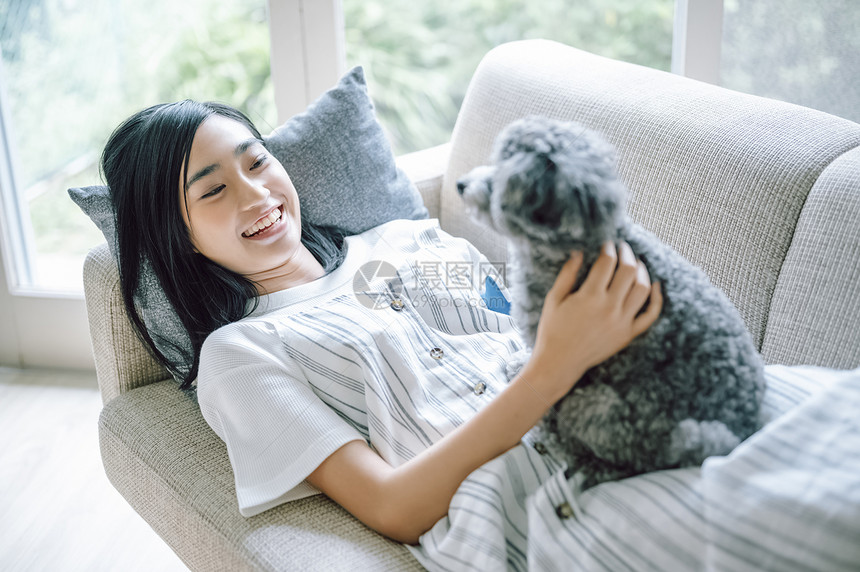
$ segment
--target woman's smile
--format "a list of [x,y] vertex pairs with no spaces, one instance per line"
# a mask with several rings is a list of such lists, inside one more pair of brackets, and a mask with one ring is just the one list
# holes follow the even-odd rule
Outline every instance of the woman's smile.
[[283,214],[282,207],[278,206],[273,209],[254,223],[251,227],[242,232],[242,237],[251,240],[262,240],[280,235],[286,228],[286,220]]

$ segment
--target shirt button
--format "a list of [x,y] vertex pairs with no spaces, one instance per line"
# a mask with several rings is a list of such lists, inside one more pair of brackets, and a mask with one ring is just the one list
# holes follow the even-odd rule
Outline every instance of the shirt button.
[[473,390],[476,395],[480,395],[483,394],[486,388],[486,384],[483,382],[479,382],[474,386]]
[[430,350],[430,356],[434,359],[439,360],[443,357],[444,353],[442,349],[438,347],[435,347]]
[[564,519],[568,519],[574,516],[574,512],[571,506],[566,501],[556,507],[556,513],[559,518]]
[[402,310],[404,306],[404,303],[399,299],[395,299],[390,302],[390,306],[393,310],[398,311],[398,312]]
[[545,445],[541,442],[535,442],[534,445],[534,449],[541,455],[545,455],[548,451]]

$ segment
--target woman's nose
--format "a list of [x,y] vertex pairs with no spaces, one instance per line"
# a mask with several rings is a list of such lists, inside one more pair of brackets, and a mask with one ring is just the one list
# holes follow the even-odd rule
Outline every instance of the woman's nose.
[[241,196],[245,207],[252,207],[259,203],[267,200],[270,194],[269,190],[263,185],[256,181],[246,179],[243,183]]

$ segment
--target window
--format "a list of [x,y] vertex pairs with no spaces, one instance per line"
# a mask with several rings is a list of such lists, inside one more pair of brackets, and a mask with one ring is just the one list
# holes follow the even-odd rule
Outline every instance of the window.
[[17,286],[32,289],[81,291],[81,266],[87,250],[104,240],[96,228],[69,199],[65,191],[72,186],[99,184],[98,160],[102,147],[113,128],[133,112],[155,103],[186,98],[223,100],[243,110],[263,129],[276,123],[269,69],[269,37],[265,0],[222,2],[215,0],[5,0],[0,5],[0,39],[5,136],[11,160],[3,189],[7,204],[15,204],[9,197],[16,196],[21,207],[14,225],[29,240],[15,264]]
[[760,0],[756,1],[726,0],[724,4],[724,20],[722,50],[721,83],[728,88],[803,105],[841,116],[856,122],[860,121],[860,7],[856,0]]
[[448,140],[469,80],[482,56],[494,46],[509,41],[533,38],[551,39],[602,55],[669,71],[671,62],[674,0],[590,0],[575,2],[568,0],[436,0],[432,2],[416,2],[412,0],[342,0],[347,63],[351,65],[363,64],[381,123],[385,126],[397,154],[438,145]]

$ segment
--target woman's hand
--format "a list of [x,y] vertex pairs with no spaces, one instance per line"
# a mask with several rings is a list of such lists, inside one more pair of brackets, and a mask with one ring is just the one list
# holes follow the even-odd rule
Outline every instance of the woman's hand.
[[[582,263],[582,253],[575,252],[563,267],[546,297],[531,358],[523,371],[524,377],[530,384],[539,383],[543,394],[554,402],[563,397],[586,371],[621,350],[654,323],[662,308],[662,294],[658,283],[651,284],[645,265],[637,260],[630,246],[623,241],[616,252],[615,245],[608,241],[579,290],[571,292]],[[639,314],[649,297],[650,301],[647,309]]]

